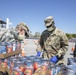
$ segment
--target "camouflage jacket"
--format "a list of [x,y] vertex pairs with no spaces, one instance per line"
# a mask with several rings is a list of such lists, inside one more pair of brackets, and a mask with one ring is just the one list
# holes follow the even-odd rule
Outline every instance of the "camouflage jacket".
[[16,40],[18,40],[17,31],[16,32],[13,28],[13,30],[9,30],[5,28],[0,28],[0,42],[12,42]]
[[65,33],[60,30],[56,28],[52,33],[47,30],[43,31],[39,40],[39,45],[38,43],[37,51],[41,51],[43,49],[45,52],[46,50],[49,55],[50,53],[50,57],[51,57],[55,55],[58,55],[60,58],[61,55],[65,55],[65,54],[68,49],[68,39],[65,34]]

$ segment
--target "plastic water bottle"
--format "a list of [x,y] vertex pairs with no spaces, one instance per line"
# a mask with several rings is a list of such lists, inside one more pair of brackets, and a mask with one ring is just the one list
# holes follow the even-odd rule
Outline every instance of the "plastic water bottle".
[[76,68],[72,65],[68,65],[66,68],[66,74],[64,75],[76,75]]

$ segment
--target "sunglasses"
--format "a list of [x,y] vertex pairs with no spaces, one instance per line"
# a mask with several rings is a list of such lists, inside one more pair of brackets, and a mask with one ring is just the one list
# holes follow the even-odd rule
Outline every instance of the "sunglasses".
[[50,25],[48,26],[46,26],[46,28],[50,28],[52,26]]

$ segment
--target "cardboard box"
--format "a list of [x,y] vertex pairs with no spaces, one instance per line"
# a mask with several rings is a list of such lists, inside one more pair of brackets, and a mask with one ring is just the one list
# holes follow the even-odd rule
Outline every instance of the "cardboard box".
[[63,75],[61,71],[59,74],[56,75]]
[[8,68],[6,67],[2,67],[0,64],[0,71],[5,72],[6,72],[10,75],[12,75],[12,74]]
[[36,72],[32,75],[49,75],[50,71],[48,70],[45,71],[41,72],[43,71]]
[[0,55],[0,60],[2,58],[6,58],[17,54],[21,53],[21,50],[17,50],[9,53],[1,54]]

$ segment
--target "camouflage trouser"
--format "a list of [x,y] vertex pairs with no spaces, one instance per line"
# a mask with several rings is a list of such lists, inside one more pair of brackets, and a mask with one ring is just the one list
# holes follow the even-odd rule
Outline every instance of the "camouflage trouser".
[[[49,53],[45,51],[43,51],[42,56],[44,59],[51,59],[53,55],[54,57],[54,55]],[[56,64],[64,64],[64,59],[62,58],[60,59],[59,60]]]

